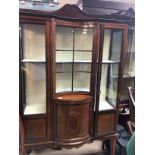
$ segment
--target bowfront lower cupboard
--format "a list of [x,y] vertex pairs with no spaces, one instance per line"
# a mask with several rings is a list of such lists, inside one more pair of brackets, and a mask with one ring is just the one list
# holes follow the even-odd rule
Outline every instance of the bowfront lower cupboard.
[[105,140],[111,140],[112,148],[111,154],[115,154],[116,129],[118,109],[120,87],[123,71],[127,33],[127,25],[106,20],[98,20],[85,14],[75,6],[66,5],[62,9],[52,12],[48,12],[20,9],[20,22],[19,26],[20,44],[20,63],[20,113],[25,131],[25,148],[29,149],[34,147],[45,146],[61,147],[76,146],[96,139]]

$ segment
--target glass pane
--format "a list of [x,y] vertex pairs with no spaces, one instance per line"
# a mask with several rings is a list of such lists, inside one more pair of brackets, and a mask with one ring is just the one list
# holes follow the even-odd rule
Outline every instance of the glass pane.
[[117,100],[117,93],[118,79],[118,75],[119,65],[117,64],[109,64],[109,71],[108,75],[107,88],[107,98],[108,102],[114,105],[115,107]]
[[122,32],[122,30],[118,30],[114,29],[116,30],[105,29],[104,32],[103,48],[103,55],[102,60],[103,62],[108,60],[115,61],[120,61],[120,59],[122,48],[123,30]]
[[91,62],[92,60],[92,52],[82,52],[84,51],[80,52],[76,52],[75,50],[74,55],[74,61],[77,62],[75,61],[82,62]]
[[56,51],[56,62],[72,62],[73,60],[73,51]]
[[74,76],[73,80],[74,78],[73,83],[74,87],[73,88],[74,91],[89,91],[90,89],[90,73],[80,72],[74,72]]
[[87,72],[91,72],[91,64],[84,63],[86,64],[82,63],[74,63],[74,71],[76,72],[80,72],[84,71]]
[[111,36],[111,30],[105,29],[104,32],[103,46],[103,52],[102,61],[105,60],[109,60],[110,44]]
[[111,60],[118,61],[120,61],[121,54],[122,48],[123,32],[123,31],[118,30],[114,30],[112,34],[112,47]]
[[61,50],[59,49],[64,50],[72,50],[73,48],[73,32],[74,32],[73,28],[63,27],[57,27],[56,30],[56,49]]
[[24,52],[23,55],[23,59],[32,59],[45,60],[45,26],[43,25],[27,24],[23,24],[23,48]]
[[26,63],[22,66],[23,74],[24,72],[25,86],[25,103],[26,103],[24,111],[24,115],[33,114],[46,113],[46,77],[45,68],[45,64],[31,63]]
[[[71,91],[72,89],[72,71],[73,53],[73,32],[74,32],[73,28],[63,27],[57,27],[56,30],[56,65],[56,92]],[[67,63],[62,63],[65,62]]]
[[106,91],[107,77],[108,69],[108,65],[102,65],[102,71],[101,78],[100,91],[100,104],[101,102],[106,100]]
[[58,73],[60,73],[65,72],[63,73],[68,72],[72,73],[72,63],[57,63],[56,66],[56,72]]
[[128,33],[128,42],[127,46],[128,44],[127,48],[126,57],[124,71],[124,76],[131,76],[131,77],[135,76],[135,34],[134,30],[129,30]]
[[128,32],[128,38],[127,49],[125,63],[123,75],[123,79],[121,89],[121,100],[127,99],[129,98],[128,91],[128,87],[134,87],[135,85],[135,30],[133,29],[129,29]]
[[71,91],[72,91],[72,73],[56,73],[56,92]]
[[117,93],[118,75],[118,71],[119,67],[118,69],[119,64],[102,64],[101,80],[100,89],[99,107],[99,110],[113,109],[113,108],[110,104],[114,105],[115,107],[116,103]]
[[92,50],[93,44],[93,29],[76,28],[75,31],[75,50]]

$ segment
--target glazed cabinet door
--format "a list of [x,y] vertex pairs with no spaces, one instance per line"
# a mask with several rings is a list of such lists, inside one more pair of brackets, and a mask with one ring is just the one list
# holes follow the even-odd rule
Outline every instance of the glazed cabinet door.
[[115,131],[116,125],[117,113],[116,113],[118,105],[118,101],[120,100],[120,92],[121,84],[123,73],[124,60],[126,43],[127,28],[126,26],[118,25],[116,24],[112,25],[104,24],[106,25],[102,25],[102,31],[100,37],[100,50],[98,62],[98,72],[97,77],[98,75],[97,85],[96,106],[96,116],[97,122],[96,129],[97,133],[104,134],[110,132]]
[[102,52],[101,71],[100,91],[99,100],[99,111],[103,110],[116,108],[118,91],[118,82],[120,75],[119,73],[121,61],[121,57],[123,41],[123,30],[117,29],[109,29],[105,28],[103,34],[103,48]]
[[48,101],[47,76],[48,78],[47,67],[47,59],[46,54],[47,56],[46,43],[46,24],[44,23],[37,24],[39,23],[37,23],[25,21],[26,22],[21,22],[20,27],[20,108],[21,106],[20,111],[21,116],[22,116],[26,134],[25,136],[27,141],[32,142],[30,141],[35,141],[47,139],[49,134],[47,131],[48,125],[48,110],[47,112]]
[[98,76],[97,87],[98,91],[97,94],[98,110],[101,111],[105,110],[116,109],[119,98],[120,87],[123,74],[124,60],[125,56],[126,40],[127,34],[127,30],[126,26],[121,26],[114,24],[115,25],[109,27],[108,24],[101,28],[103,29],[102,30],[100,44],[100,50],[98,68]]

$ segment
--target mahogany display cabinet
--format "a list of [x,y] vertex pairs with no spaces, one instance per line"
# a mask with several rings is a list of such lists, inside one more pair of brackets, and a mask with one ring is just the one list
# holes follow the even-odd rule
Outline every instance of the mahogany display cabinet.
[[80,145],[90,142],[96,139],[105,140],[111,140],[112,144],[111,154],[115,155],[116,128],[118,112],[119,95],[122,77],[125,56],[127,32],[128,26],[123,23],[114,21],[109,18],[100,18],[88,16],[76,6],[72,5],[67,5],[59,10],[51,12],[31,10],[24,9],[20,9],[20,22],[19,26],[20,44],[20,58],[19,62],[20,66],[20,103],[19,110],[25,130],[25,147],[27,150],[31,148],[46,146],[57,147],[72,147]]

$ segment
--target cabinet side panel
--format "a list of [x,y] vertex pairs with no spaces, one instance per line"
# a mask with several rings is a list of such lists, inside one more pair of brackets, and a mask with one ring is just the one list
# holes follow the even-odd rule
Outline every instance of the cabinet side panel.
[[47,138],[47,134],[46,130],[47,132],[46,127],[47,129],[46,124],[46,119],[32,119],[34,120],[30,119],[32,120],[24,120],[24,124],[26,131],[25,129],[26,134],[25,132],[26,136],[26,141],[30,141],[33,140],[31,141],[39,140]]
[[97,133],[97,134],[101,134],[104,133],[102,134],[109,132],[111,132],[115,130],[115,118],[116,116],[115,115],[117,114],[113,113],[110,113],[106,114],[99,114],[98,118]]

